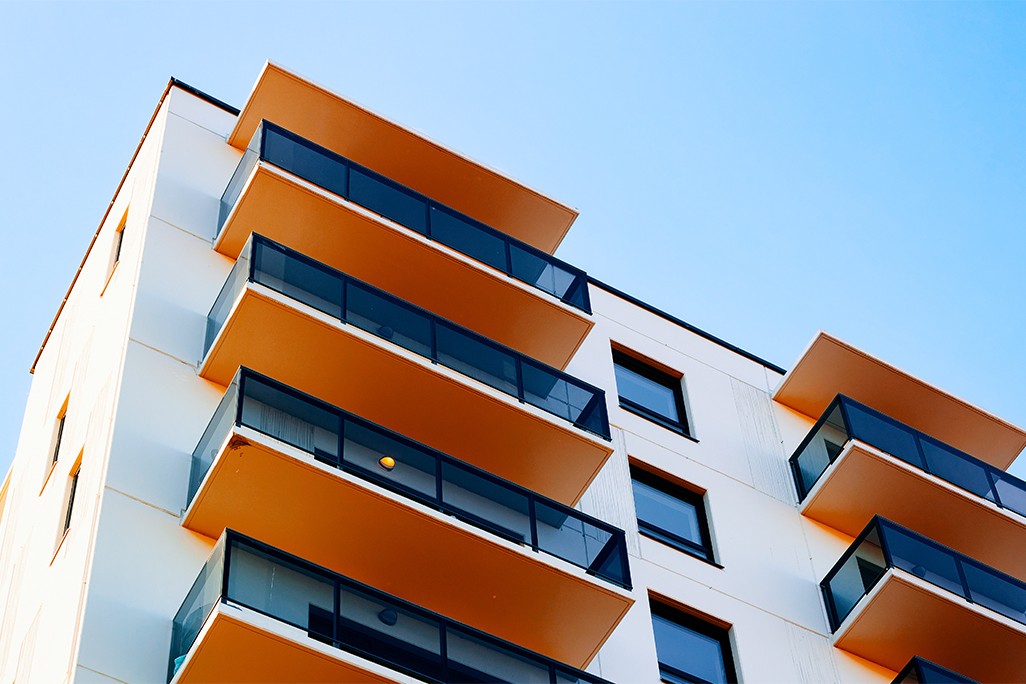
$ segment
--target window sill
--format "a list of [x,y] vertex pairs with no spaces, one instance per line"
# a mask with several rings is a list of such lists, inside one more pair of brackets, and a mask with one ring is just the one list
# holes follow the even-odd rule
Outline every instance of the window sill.
[[120,262],[116,262],[107,278],[101,291],[99,296],[102,298],[106,291],[114,276],[118,269],[118,266]]
[[41,496],[44,490],[45,491],[47,485],[57,467],[58,461],[54,461],[49,468],[39,493]]
[[688,439],[696,443],[700,443],[698,439],[690,435],[681,425],[673,423],[657,415],[626,403],[621,400],[619,404],[620,408],[634,414]]
[[56,560],[70,531],[70,527],[67,531],[66,529],[58,543],[50,562],[50,566],[52,566]]

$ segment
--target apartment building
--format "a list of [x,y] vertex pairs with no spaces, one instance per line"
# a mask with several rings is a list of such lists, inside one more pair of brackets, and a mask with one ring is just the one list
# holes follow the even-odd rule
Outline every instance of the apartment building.
[[17,454],[0,492],[0,682],[575,682],[920,683],[1026,681],[1026,484],[1004,472],[1026,444],[1026,431],[821,331],[789,369],[780,368],[599,281],[552,256],[578,214],[573,208],[276,65],[267,64],[241,111],[172,79],[39,351]]

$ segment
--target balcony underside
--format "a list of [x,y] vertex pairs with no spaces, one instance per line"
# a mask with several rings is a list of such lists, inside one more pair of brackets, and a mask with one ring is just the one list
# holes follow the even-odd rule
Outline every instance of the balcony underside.
[[1005,470],[1026,445],[1026,431],[969,403],[931,385],[824,332],[820,332],[786,376],[774,394],[776,401],[808,416],[819,417],[838,393],[842,393],[891,417],[1001,469]]
[[300,557],[481,630],[578,668],[586,666],[633,602],[628,592],[618,591],[569,564],[491,535],[374,487],[254,431],[239,427],[226,441],[182,521],[185,527],[215,539],[228,527]]
[[591,318],[549,295],[318,188],[264,163],[258,165],[222,230],[216,250],[234,259],[238,257],[250,235],[254,232],[287,245],[315,259],[552,366],[564,369],[594,324]]
[[574,506],[613,450],[606,441],[577,428],[573,424],[371,334],[341,322],[260,285],[250,282],[241,294],[200,369],[201,376],[226,387],[242,364],[299,390],[562,503]]
[[835,637],[834,646],[898,672],[915,654],[981,682],[1026,683],[1026,628],[987,609],[979,607],[901,571],[890,569],[879,581],[869,596],[865,597],[846,620]]
[[266,119],[419,192],[550,254],[554,252],[578,214],[576,210],[536,191],[487,166],[474,161],[277,66],[267,63],[227,142],[244,150],[262,119]]
[[304,632],[248,610],[218,604],[207,620],[187,659],[173,680],[172,684],[232,684],[240,682],[279,682],[283,684],[354,684],[359,683],[404,684],[418,680],[341,650],[332,648],[307,638]]
[[1026,519],[909,465],[892,456],[854,440],[820,478],[800,509],[803,515],[852,536],[857,536],[875,515],[880,515],[1015,577],[1026,578],[1026,555],[1022,551],[1026,538]]

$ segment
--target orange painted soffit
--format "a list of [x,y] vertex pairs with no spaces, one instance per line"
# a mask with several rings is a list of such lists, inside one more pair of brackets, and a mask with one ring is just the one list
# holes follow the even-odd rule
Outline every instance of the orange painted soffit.
[[1026,683],[1026,627],[986,608],[972,604],[957,596],[902,571],[892,569],[887,571],[867,597],[863,598],[834,637],[834,646],[898,672],[915,654],[980,682]]
[[785,376],[774,395],[775,401],[813,418],[819,418],[837,393],[844,394],[910,426],[1003,470],[1009,466],[1026,445],[1026,430],[981,409],[821,330]]
[[395,596],[577,668],[587,666],[634,602],[629,593],[551,556],[503,540],[372,485],[359,478],[314,461],[311,457],[255,431],[237,428],[222,446],[183,520],[182,526],[215,539],[229,528]]
[[1026,519],[912,466],[890,455],[854,440],[824,473],[799,509],[803,515],[854,537],[862,531],[875,515],[880,515],[1017,578],[1026,580],[1026,555],[1021,551],[1026,544]]
[[574,506],[613,452],[610,443],[530,404],[369,333],[338,321],[262,286],[250,283],[242,292],[202,366],[200,376],[227,387],[240,366],[245,366],[290,386],[567,505]]
[[480,163],[277,65],[268,62],[261,73],[227,141],[236,148],[245,149],[261,119],[266,119],[396,181],[550,254],[554,252],[578,215],[577,210],[553,199],[484,164]]
[[250,235],[254,232],[292,247],[306,255],[541,361],[561,369],[565,368],[593,326],[593,318],[547,293],[516,280],[495,269],[463,255],[268,164],[260,163],[256,167],[221,231],[216,250],[236,260]]

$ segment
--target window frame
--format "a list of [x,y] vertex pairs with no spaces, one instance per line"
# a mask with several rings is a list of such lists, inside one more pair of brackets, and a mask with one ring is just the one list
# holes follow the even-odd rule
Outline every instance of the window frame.
[[613,346],[612,355],[615,378],[616,365],[633,372],[671,391],[673,396],[678,415],[683,420],[675,420],[621,395],[617,384],[617,395],[620,408],[627,410],[697,442],[693,436],[684,393],[683,376],[668,372]]
[[[730,635],[731,629],[729,625],[715,624],[691,613],[651,596],[649,598],[651,615],[674,623],[691,631],[719,642],[726,681],[730,684],[739,684]],[[659,660],[659,646],[656,642],[657,660],[660,672],[660,680],[669,684],[676,684],[676,681],[664,678],[664,671],[679,680],[696,684],[710,684],[707,680],[680,670]],[[655,631],[653,626],[653,637]]]
[[712,541],[705,494],[680,485],[641,467],[631,462],[629,466],[633,493],[634,481],[670,496],[691,506],[696,512],[702,544],[698,544],[672,531],[651,522],[643,520],[638,514],[637,505],[635,500],[635,516],[640,534],[719,568],[724,567],[716,561],[716,556]]

